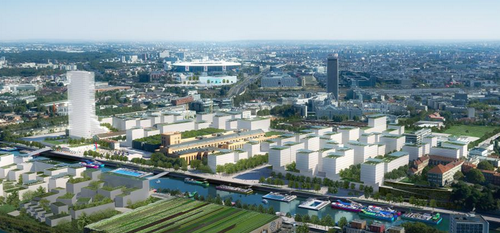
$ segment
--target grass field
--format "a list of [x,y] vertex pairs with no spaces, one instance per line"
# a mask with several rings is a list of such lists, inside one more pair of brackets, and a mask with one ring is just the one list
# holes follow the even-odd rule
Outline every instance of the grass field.
[[59,145],[67,143],[65,141],[55,140],[44,140],[44,142],[49,143],[53,145]]
[[460,136],[461,135],[476,137],[480,137],[487,133],[494,131],[494,130],[499,127],[486,126],[466,125],[459,125],[455,126],[452,126],[443,133]]
[[6,205],[0,205],[0,213],[2,213],[6,214],[11,212],[17,209],[16,208],[16,207],[10,205],[4,204]]
[[165,232],[208,233],[215,232],[238,233],[250,232],[265,224],[266,224],[277,218],[276,216],[254,212],[246,210],[187,199],[177,198],[161,201],[139,208],[127,213],[89,225],[87,228],[93,230],[102,232],[115,233]]

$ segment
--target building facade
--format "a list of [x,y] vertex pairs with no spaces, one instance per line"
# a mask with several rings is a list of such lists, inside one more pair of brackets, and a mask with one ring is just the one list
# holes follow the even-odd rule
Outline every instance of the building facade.
[[71,71],[66,73],[69,81],[68,89],[69,103],[68,107],[69,113],[69,137],[90,138],[94,135],[107,132],[106,128],[101,127],[95,112],[95,90],[94,73],[85,71]]

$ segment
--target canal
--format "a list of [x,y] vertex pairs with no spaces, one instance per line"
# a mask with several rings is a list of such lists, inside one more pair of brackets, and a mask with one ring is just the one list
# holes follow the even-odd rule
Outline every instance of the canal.
[[[211,184],[207,187],[200,186],[195,184],[185,183],[182,178],[166,177],[162,177],[162,178],[151,180],[150,183],[151,188],[158,189],[175,189],[183,192],[197,192],[199,196],[209,197],[207,196],[216,197],[218,194],[223,200],[230,198],[234,201],[239,200],[242,204],[255,205],[262,205],[268,209],[271,205],[276,212],[289,213],[293,216],[296,214],[304,215],[308,214],[309,216],[316,215],[320,218],[329,214],[337,223],[343,216],[349,221],[355,219],[362,219],[367,221],[367,223],[378,222],[385,224],[387,226],[399,225],[406,221],[399,219],[393,222],[388,222],[375,220],[368,218],[363,218],[356,213],[334,209],[329,206],[327,206],[318,211],[300,208],[299,209],[298,205],[307,199],[299,197],[289,203],[271,200],[266,203],[262,202],[262,196],[268,193],[256,191],[252,194],[247,195],[229,192],[215,189],[216,185]],[[449,227],[449,215],[443,215],[443,221],[437,226],[432,226],[443,231],[448,231]],[[50,159],[70,164],[75,162],[74,160],[55,158],[51,157]],[[103,172],[109,171],[114,168],[108,166],[102,169]],[[19,154],[19,152],[14,152],[15,156]],[[38,157],[44,158],[42,155]]]
[[[231,197],[232,201],[240,200],[242,204],[255,205],[262,205],[268,209],[271,205],[276,212],[289,213],[293,216],[295,214],[303,215],[308,214],[309,216],[316,215],[320,218],[328,214],[333,218],[335,222],[339,221],[341,217],[345,217],[349,221],[355,219],[362,219],[367,221],[367,223],[376,222],[381,222],[387,226],[398,225],[406,221],[400,219],[394,222],[379,221],[368,218],[362,218],[356,213],[333,209],[329,205],[318,211],[310,210],[297,207],[301,203],[307,199],[298,197],[298,198],[288,203],[279,201],[269,200],[267,204],[262,203],[262,196],[268,193],[259,192],[255,192],[252,194],[247,195],[229,192],[215,189],[216,185],[211,184],[207,187],[202,186],[189,183],[185,183],[182,179],[170,177],[167,178],[163,178],[151,180],[150,185],[152,188],[159,189],[176,189],[182,192],[192,192],[196,191],[199,195],[206,197],[208,196],[215,197],[218,195],[224,200]],[[439,230],[448,231],[449,225],[448,215],[443,215],[443,221],[438,226],[434,226]],[[161,183],[156,183],[158,179]]]

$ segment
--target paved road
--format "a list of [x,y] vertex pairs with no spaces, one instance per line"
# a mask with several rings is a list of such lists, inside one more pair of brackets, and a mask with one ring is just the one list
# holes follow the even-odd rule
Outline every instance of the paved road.
[[264,71],[257,75],[253,75],[246,78],[241,82],[235,85],[228,91],[227,96],[230,97],[242,94],[246,89],[249,85],[255,82],[260,78],[267,74],[267,72],[269,71],[265,70]]

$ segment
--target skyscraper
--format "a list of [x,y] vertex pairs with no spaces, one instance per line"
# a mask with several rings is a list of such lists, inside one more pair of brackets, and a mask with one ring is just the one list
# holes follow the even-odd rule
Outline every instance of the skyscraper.
[[73,137],[77,137],[90,138],[96,134],[103,133],[107,131],[104,127],[101,127],[95,112],[95,94],[94,73],[85,71],[71,71],[66,74],[69,81],[68,91],[69,101],[69,135]]
[[338,101],[339,99],[339,86],[338,88],[339,82],[339,73],[338,66],[339,68],[338,58],[338,54],[334,54],[330,56],[329,56],[327,60],[327,91],[328,93],[332,93],[336,100]]

